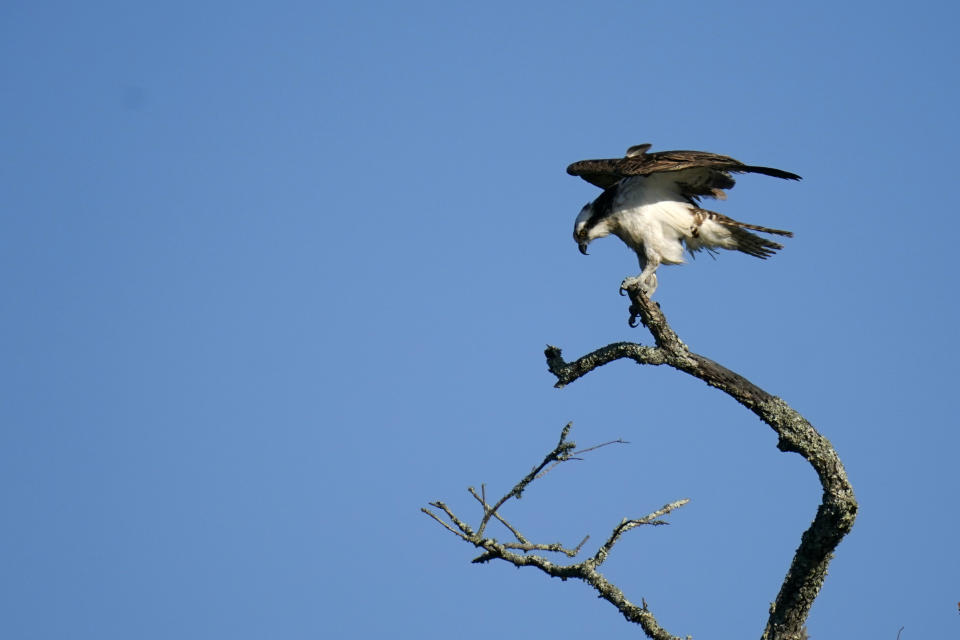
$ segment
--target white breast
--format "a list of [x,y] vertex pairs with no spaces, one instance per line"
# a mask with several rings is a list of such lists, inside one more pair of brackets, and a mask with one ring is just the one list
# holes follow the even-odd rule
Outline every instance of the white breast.
[[622,182],[614,208],[615,228],[613,232],[636,251],[653,252],[660,255],[663,263],[683,263],[683,239],[689,237],[693,224],[692,205],[683,198],[669,174],[655,174],[651,176],[639,176],[626,179]]

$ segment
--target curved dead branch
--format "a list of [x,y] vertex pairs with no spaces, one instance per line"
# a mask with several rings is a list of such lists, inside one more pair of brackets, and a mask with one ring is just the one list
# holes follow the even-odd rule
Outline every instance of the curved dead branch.
[[556,376],[559,389],[601,366],[616,359],[629,358],[640,364],[667,365],[693,376],[723,391],[757,415],[778,434],[778,449],[801,454],[816,471],[823,489],[822,501],[811,525],[804,533],[777,598],[771,607],[768,622],[762,637],[766,640],[797,640],[806,637],[804,626],[812,604],[822,586],[833,551],[852,527],[857,510],[857,502],[841,461],[829,440],[817,432],[807,420],[778,397],[773,396],[736,373],[698,354],[691,352],[670,327],[659,307],[635,289],[630,289],[630,325],[639,318],[652,334],[657,347],[647,347],[630,343],[614,343],[569,362],[563,360],[560,348],[549,346],[545,352],[548,368]]

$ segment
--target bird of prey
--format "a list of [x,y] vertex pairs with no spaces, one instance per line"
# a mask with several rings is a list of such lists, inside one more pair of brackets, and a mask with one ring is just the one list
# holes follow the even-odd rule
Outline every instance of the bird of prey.
[[604,189],[598,198],[584,206],[575,221],[574,238],[584,255],[591,240],[614,234],[635,251],[639,259],[641,274],[623,280],[620,291],[636,285],[649,297],[657,287],[656,271],[660,264],[679,264],[683,262],[684,244],[692,256],[702,249],[714,254],[716,249],[736,250],[765,260],[784,246],[750,231],[792,237],[792,232],[739,222],[723,215],[700,207],[700,198],[726,199],[724,190],[734,187],[733,173],[757,173],[784,179],[801,180],[800,176],[783,170],[744,164],[730,157],[707,152],[682,150],[647,153],[651,144],[642,144],[628,148],[625,158],[585,160],[571,164],[566,171]]

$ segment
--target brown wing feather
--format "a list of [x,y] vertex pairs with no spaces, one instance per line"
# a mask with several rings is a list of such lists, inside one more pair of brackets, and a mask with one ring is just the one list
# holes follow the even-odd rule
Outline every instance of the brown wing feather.
[[712,170],[716,177],[704,185],[706,191],[693,195],[710,195],[713,190],[733,187],[734,182],[729,173],[757,173],[785,179],[799,180],[801,176],[785,171],[768,167],[746,165],[730,157],[703,151],[681,150],[647,153],[638,151],[650,145],[635,145],[625,158],[584,160],[568,165],[567,174],[579,176],[592,184],[605,189],[615,184],[621,179],[628,176],[649,175],[653,173],[680,171],[695,168],[703,168]]

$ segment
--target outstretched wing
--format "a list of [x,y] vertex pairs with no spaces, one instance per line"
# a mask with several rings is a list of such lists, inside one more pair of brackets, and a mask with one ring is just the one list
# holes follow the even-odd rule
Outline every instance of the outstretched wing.
[[725,197],[722,190],[732,188],[736,182],[730,173],[757,173],[785,179],[800,180],[800,176],[789,172],[773,168],[745,164],[731,157],[701,151],[681,150],[647,153],[650,143],[631,147],[624,158],[585,160],[573,163],[567,169],[568,174],[579,176],[592,184],[604,189],[611,187],[625,177],[647,175],[664,172],[684,172],[676,177],[676,181],[689,197],[705,196],[721,198]]

